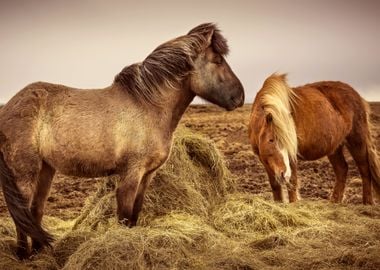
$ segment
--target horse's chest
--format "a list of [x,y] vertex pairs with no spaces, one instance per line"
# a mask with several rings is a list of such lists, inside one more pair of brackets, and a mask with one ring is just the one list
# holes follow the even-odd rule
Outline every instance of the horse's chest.
[[146,167],[147,171],[153,171],[157,169],[163,165],[165,163],[169,156],[170,152],[170,145],[169,145],[166,147],[158,148],[153,151],[152,151],[151,155],[148,156],[146,162]]
[[150,138],[150,139],[142,141],[136,144],[131,143],[129,146],[124,148],[123,154],[119,155],[117,158],[119,164],[134,163],[130,165],[136,166],[140,166],[145,167],[147,171],[153,171],[161,166],[167,159],[169,155],[171,147],[171,141],[167,140],[154,138]]

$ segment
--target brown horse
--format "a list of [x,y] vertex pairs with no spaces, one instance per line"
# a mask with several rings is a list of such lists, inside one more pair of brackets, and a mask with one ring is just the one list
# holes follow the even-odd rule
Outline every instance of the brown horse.
[[241,83],[227,63],[224,57],[228,52],[227,42],[215,25],[209,23],[197,26],[187,34],[160,45],[142,62],[124,68],[116,77],[112,85],[103,89],[89,90],[80,90],[61,85],[39,82],[28,85],[12,98],[2,109],[0,115],[0,168],[3,191],[8,208],[17,228],[18,254],[21,258],[28,256],[28,235],[32,240],[32,248],[37,251],[44,246],[49,246],[52,238],[41,226],[44,206],[50,187],[52,179],[56,171],[72,176],[95,177],[117,174],[122,178],[117,190],[117,213],[119,221],[128,226],[135,226],[142,206],[145,191],[156,170],[167,160],[171,146],[173,133],[181,117],[193,99],[197,95],[228,110],[232,110],[244,104],[244,91]]
[[332,202],[342,202],[345,188],[348,168],[343,152],[344,145],[348,148],[358,167],[363,181],[363,204],[373,204],[372,191],[372,184],[377,194],[380,194],[380,162],[371,135],[369,117],[370,113],[368,104],[355,90],[345,83],[328,81],[314,83],[292,89],[288,86],[285,75],[273,75],[266,79],[262,88],[258,93],[253,104],[249,126],[249,137],[254,151],[266,169],[275,200],[284,202],[283,184],[287,185],[289,202],[295,202],[299,197],[299,185],[296,174],[297,166],[297,158],[304,160],[316,160],[327,156],[334,169],[336,180],[331,198]]

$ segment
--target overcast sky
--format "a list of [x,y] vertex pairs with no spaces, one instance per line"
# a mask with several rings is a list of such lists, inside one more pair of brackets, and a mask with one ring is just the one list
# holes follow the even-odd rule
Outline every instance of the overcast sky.
[[244,85],[246,92],[246,102],[250,104],[265,78],[274,72],[289,72],[289,83],[294,86],[321,80],[340,80],[350,84],[369,100],[380,100],[380,1],[372,0],[311,0],[215,1],[193,0],[189,1],[167,0],[153,1],[59,0],[0,0],[0,102],[5,103],[18,91],[29,83],[36,81],[45,81],[83,88],[98,88],[110,85],[114,77],[123,67],[142,60],[158,45],[168,40],[186,33],[195,26],[204,22],[217,22],[229,41],[231,52],[227,60]]

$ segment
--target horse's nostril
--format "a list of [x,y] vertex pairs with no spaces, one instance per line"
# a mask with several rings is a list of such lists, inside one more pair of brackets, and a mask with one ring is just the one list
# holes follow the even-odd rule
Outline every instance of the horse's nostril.
[[244,93],[243,93],[240,98],[240,101],[239,106],[242,106],[244,103],[245,97]]
[[241,106],[244,101],[244,97],[240,96],[231,96],[230,99],[234,104],[235,105],[237,106]]

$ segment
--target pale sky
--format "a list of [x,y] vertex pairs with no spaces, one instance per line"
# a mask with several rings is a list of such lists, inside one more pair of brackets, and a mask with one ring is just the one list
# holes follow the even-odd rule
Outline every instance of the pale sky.
[[266,77],[274,72],[289,73],[289,83],[294,86],[321,80],[340,80],[350,84],[369,100],[380,100],[380,1],[372,0],[316,0],[210,1],[198,0],[184,1],[172,0],[152,1],[60,0],[0,0],[0,103],[6,102],[25,85],[35,81],[44,81],[63,84],[80,88],[101,88],[111,84],[115,75],[125,66],[141,61],[156,47],[165,41],[187,33],[192,28],[203,22],[216,22],[228,40],[231,50],[227,60],[244,85],[246,93],[246,103],[251,103]]

